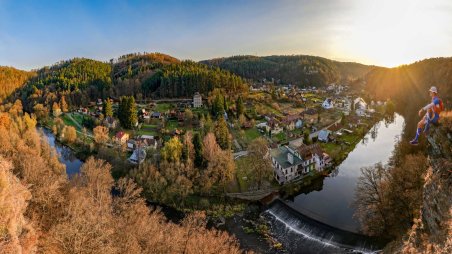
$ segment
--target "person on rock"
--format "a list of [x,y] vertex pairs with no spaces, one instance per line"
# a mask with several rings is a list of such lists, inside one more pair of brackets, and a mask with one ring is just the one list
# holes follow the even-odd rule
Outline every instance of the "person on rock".
[[418,122],[417,127],[416,135],[414,139],[410,141],[410,145],[417,145],[419,142],[419,137],[421,134],[423,128],[423,133],[427,133],[430,127],[430,124],[437,124],[439,120],[440,113],[444,108],[443,104],[441,100],[438,96],[437,87],[433,86],[429,89],[429,93],[432,99],[431,103],[420,109],[418,113],[421,118],[424,111],[426,112],[421,121]]

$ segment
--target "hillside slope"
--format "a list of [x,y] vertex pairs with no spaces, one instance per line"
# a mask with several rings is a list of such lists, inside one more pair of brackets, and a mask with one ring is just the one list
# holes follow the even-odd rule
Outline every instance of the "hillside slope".
[[357,63],[339,62],[320,57],[303,55],[294,55],[292,56],[266,56],[262,57],[252,56],[237,56],[207,60],[201,62],[212,66],[216,66],[229,71],[246,78],[255,80],[270,79],[278,80],[284,84],[291,84],[303,86],[319,86],[343,80],[352,80],[362,77],[376,66],[369,66]]
[[17,89],[23,86],[28,79],[32,76],[34,75],[34,73],[20,70],[16,69],[12,67],[0,66],[0,102],[4,99],[8,97],[10,95]]
[[432,58],[416,62],[412,64],[393,68],[377,68],[373,70],[366,75],[366,83],[365,90],[378,99],[386,99],[390,97],[394,99],[400,105],[414,105],[418,107],[428,101],[428,90],[430,86],[437,86],[441,98],[446,102],[452,100],[452,58]]

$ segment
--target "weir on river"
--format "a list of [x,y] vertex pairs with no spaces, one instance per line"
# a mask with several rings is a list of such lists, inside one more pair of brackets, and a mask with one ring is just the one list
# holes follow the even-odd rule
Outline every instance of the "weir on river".
[[355,194],[355,190],[358,179],[361,174],[360,168],[380,163],[387,164],[404,128],[404,118],[396,114],[393,122],[385,124],[383,120],[373,126],[363,139],[333,173],[324,179],[320,186],[313,191],[301,190],[301,194],[291,197],[286,200],[278,200],[271,204],[263,214],[270,224],[272,233],[290,253],[361,253],[372,252],[381,248],[385,245],[377,239],[368,237],[360,233],[360,226],[354,215],[354,209],[352,205]]

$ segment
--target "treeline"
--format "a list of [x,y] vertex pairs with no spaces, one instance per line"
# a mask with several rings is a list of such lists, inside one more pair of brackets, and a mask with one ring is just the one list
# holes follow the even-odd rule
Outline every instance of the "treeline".
[[217,253],[241,253],[237,241],[224,232],[206,228],[205,215],[201,213],[189,214],[179,225],[168,222],[158,210],[150,210],[140,195],[141,189],[129,179],[119,179],[116,183],[110,175],[111,166],[103,161],[91,158],[85,162],[79,175],[68,180],[64,167],[58,160],[56,153],[36,130],[36,121],[33,116],[23,112],[21,102],[0,106],[0,181],[1,185],[0,198],[0,230],[0,253]]
[[343,80],[353,80],[362,77],[374,67],[356,63],[350,63],[333,61],[325,58],[313,56],[298,55],[292,56],[267,56],[263,57],[251,56],[236,56],[225,58],[219,58],[201,62],[211,66],[216,66],[222,69],[228,70],[240,76],[255,80],[261,80],[265,79],[271,81],[272,79],[277,82],[284,84],[291,84],[303,86],[319,86]]
[[34,73],[20,70],[16,69],[12,67],[0,66],[0,101],[4,100],[6,98],[12,94],[15,90],[22,87],[30,77],[34,75]]
[[391,98],[401,107],[412,106],[418,109],[422,104],[427,104],[430,100],[428,93],[430,86],[436,86],[439,92],[439,96],[442,98],[444,103],[448,102],[449,106],[452,98],[452,58],[431,58],[408,65],[392,68],[377,68],[367,74],[366,79],[366,84],[365,89],[370,95],[378,99],[384,99]]

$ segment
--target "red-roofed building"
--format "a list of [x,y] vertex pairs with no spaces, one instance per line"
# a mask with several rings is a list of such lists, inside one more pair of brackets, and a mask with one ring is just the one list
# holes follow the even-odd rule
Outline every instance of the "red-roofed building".
[[117,132],[115,136],[115,141],[120,144],[124,144],[128,141],[129,137],[129,134],[122,131],[118,132]]

